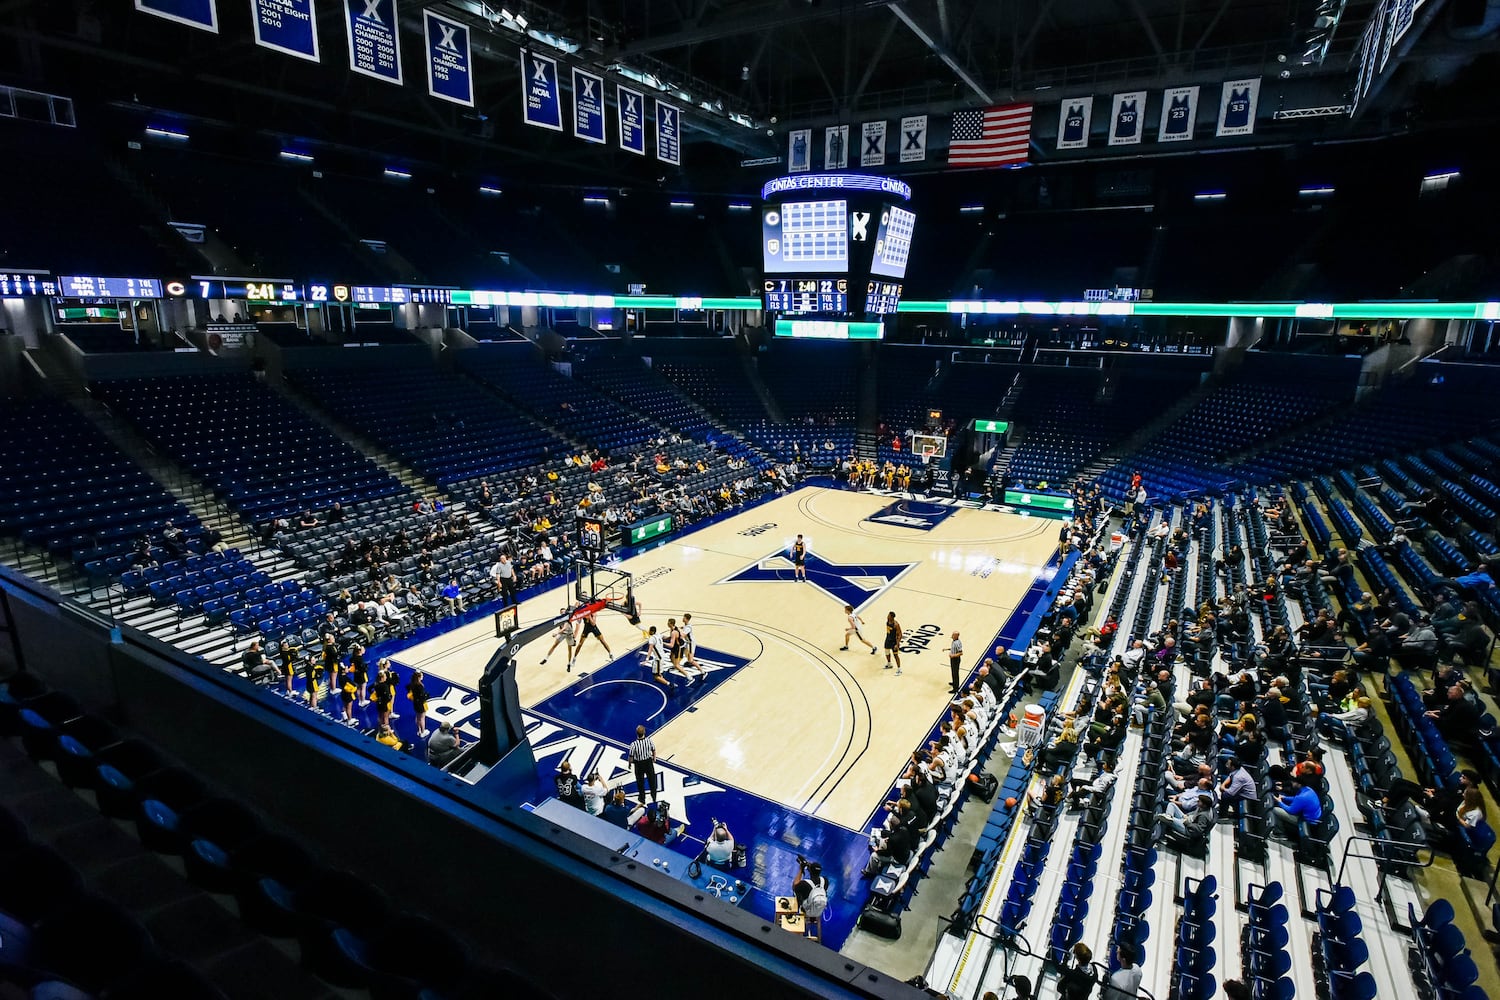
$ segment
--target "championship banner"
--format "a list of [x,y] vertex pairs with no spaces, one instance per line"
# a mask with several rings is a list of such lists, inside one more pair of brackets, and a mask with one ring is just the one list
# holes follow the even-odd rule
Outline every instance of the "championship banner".
[[928,115],[906,117],[902,119],[900,133],[900,163],[925,161],[928,129]]
[[1261,78],[1228,81],[1223,84],[1217,131],[1218,136],[1248,135],[1254,132]]
[[825,127],[824,170],[837,170],[846,169],[848,165],[848,125]]
[[293,56],[315,62],[320,62],[320,56],[313,0],[251,0],[255,44]]
[[1166,89],[1163,96],[1163,107],[1158,136],[1158,142],[1191,140],[1193,136],[1200,87],[1196,86]]
[[575,136],[589,142],[603,144],[607,142],[605,118],[606,108],[603,94],[604,82],[602,78],[574,67],[572,81],[574,104],[573,132]]
[[644,113],[644,97],[642,93],[617,84],[617,110],[620,135],[620,147],[635,154],[644,156],[646,152]]
[[423,10],[423,20],[427,57],[428,92],[430,96],[470,107],[474,107],[474,94],[469,27],[429,10]]
[[218,32],[216,0],[135,0],[135,9],[179,23],[216,33]]
[[657,99],[656,104],[656,156],[658,160],[676,166],[680,166],[681,158],[681,126],[680,109]]
[[1143,130],[1142,124],[1147,100],[1147,91],[1118,93],[1113,96],[1108,145],[1136,144],[1141,142]]
[[[351,71],[399,85],[404,83],[400,57],[400,47],[396,0],[344,0]],[[354,7],[357,3],[361,12],[356,14]]]
[[1057,146],[1058,149],[1084,148],[1088,146],[1092,112],[1093,96],[1065,99],[1060,106]]
[[789,149],[788,156],[788,168],[790,173],[806,172],[810,170],[810,151],[811,129],[801,129],[788,132]]
[[560,88],[556,61],[549,57],[534,53],[527,49],[522,49],[520,53],[520,66],[522,77],[523,119],[526,124],[555,131],[563,131]]
[[860,162],[863,167],[884,165],[886,157],[887,122],[882,120],[877,122],[865,122],[862,126],[862,149]]

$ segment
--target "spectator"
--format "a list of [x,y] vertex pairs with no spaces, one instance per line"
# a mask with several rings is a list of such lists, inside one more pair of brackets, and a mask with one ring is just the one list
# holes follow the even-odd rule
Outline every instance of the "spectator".
[[1107,754],[1101,762],[1095,775],[1088,779],[1073,778],[1071,782],[1072,788],[1070,799],[1071,804],[1076,807],[1091,805],[1102,805],[1116,781],[1113,761]]
[[1219,796],[1221,801],[1232,807],[1237,805],[1240,801],[1257,801],[1259,797],[1259,789],[1254,779],[1241,763],[1238,757],[1226,758],[1225,763],[1228,773],[1219,787]]
[[1100,1000],[1135,1000],[1139,995],[1139,989],[1142,977],[1142,969],[1136,964],[1138,960],[1135,947],[1128,943],[1121,943],[1116,947],[1120,967],[1110,975],[1100,995]]
[[363,638],[366,644],[372,644],[376,641],[377,633],[374,623],[375,619],[374,613],[365,602],[359,601],[349,613],[349,623]]
[[437,767],[444,767],[456,757],[463,746],[461,736],[455,729],[451,722],[445,721],[439,724],[438,730],[430,737],[427,749],[428,761]]
[[1087,1000],[1096,983],[1092,967],[1092,951],[1084,942],[1077,942],[1064,956],[1064,962],[1059,974],[1057,992],[1058,1000]]
[[1473,743],[1480,723],[1480,712],[1478,706],[1469,698],[1463,684],[1452,684],[1447,691],[1447,700],[1440,708],[1426,711],[1424,715],[1433,720],[1439,731],[1447,740],[1467,744]]
[[262,651],[260,639],[255,637],[241,656],[242,665],[240,673],[255,684],[270,683],[275,677],[277,672],[274,666]]
[[568,760],[563,760],[554,778],[556,795],[559,800],[580,809],[584,809],[584,799],[580,783],[577,777],[573,772],[571,764]]
[[822,866],[815,862],[808,861],[798,856],[798,873],[793,882],[793,892],[799,903],[799,908],[807,920],[816,921],[820,919],[828,904],[828,891],[829,881],[822,873]]
[[1318,823],[1322,817],[1322,802],[1314,783],[1319,780],[1306,775],[1301,775],[1297,777],[1298,788],[1291,796],[1281,795],[1276,797],[1276,803],[1272,809],[1272,817],[1275,821],[1272,830],[1273,836],[1278,834],[1287,839],[1297,836],[1300,823],[1304,822],[1310,825]]
[[451,577],[447,585],[442,588],[441,595],[447,611],[449,615],[465,612],[467,609],[462,590],[459,586],[457,577]]

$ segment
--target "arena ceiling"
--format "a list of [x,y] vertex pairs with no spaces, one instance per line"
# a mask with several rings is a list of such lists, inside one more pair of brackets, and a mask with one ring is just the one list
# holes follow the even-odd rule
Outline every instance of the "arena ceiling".
[[[254,46],[247,3],[219,0],[220,34],[212,36],[134,12],[131,0],[0,0],[0,82],[69,96],[106,125],[168,113],[229,134],[246,132],[430,162],[458,172],[503,171],[528,183],[685,185],[728,190],[747,186],[742,162],[784,154],[786,129],[1027,101],[1040,108],[1067,96],[1263,77],[1262,106],[1289,111],[1348,107],[1361,38],[1378,0],[606,0],[401,2],[405,32],[420,34],[420,7],[431,7],[474,27],[478,107],[471,111],[432,101],[419,86],[394,87],[349,73],[342,49],[342,3],[318,0],[324,62],[309,64]],[[1359,111],[1273,121],[1256,133],[1257,144],[1306,143],[1493,123],[1498,35],[1485,31],[1483,0],[1426,0]],[[521,125],[517,51],[548,38],[563,62],[649,79],[691,99],[683,170]],[[1034,142],[1034,163],[1058,156]]]

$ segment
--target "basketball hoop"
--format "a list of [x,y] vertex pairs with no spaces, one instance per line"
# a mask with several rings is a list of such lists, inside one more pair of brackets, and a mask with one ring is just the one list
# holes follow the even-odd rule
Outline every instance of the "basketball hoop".
[[936,449],[929,445],[923,444],[920,450],[920,458],[924,466],[929,464],[936,453]]
[[595,614],[605,609],[608,605],[607,600],[596,600],[581,605],[569,614],[568,622],[575,622],[590,615]]

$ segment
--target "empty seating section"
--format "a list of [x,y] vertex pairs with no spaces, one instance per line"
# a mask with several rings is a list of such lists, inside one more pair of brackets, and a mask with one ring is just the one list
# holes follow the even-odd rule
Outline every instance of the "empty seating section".
[[1196,381],[1196,376],[1107,378],[1098,370],[1072,370],[1031,366],[1021,378],[1021,390],[1011,416],[1021,436],[1021,443],[1009,462],[1008,475],[1026,485],[1060,484],[1104,453],[1107,449],[1167,409]]
[[537,358],[530,346],[518,346],[467,351],[459,359],[463,370],[499,392],[515,405],[573,438],[602,449],[617,460],[626,459],[660,434],[660,429],[574,378],[566,376]]
[[559,454],[567,451],[567,443],[500,400],[496,394],[461,376],[437,372],[427,367],[425,355],[420,364],[363,368],[307,369],[290,371],[287,378],[333,416],[386,449],[434,483],[443,487],[477,478],[495,475],[542,461],[549,451]]
[[779,342],[758,357],[757,370],[787,422],[745,428],[755,440],[782,460],[801,454],[811,464],[826,464],[848,455],[853,450],[855,421],[857,416],[856,394],[857,374],[863,362],[859,350],[851,345]]
[[768,414],[747,374],[739,357],[728,345],[712,345],[718,349],[697,353],[672,351],[653,353],[653,367],[697,404],[736,427],[743,428],[767,422]]
[[123,329],[113,324],[59,324],[58,332],[77,348],[85,353],[113,353],[152,349],[149,341],[138,337],[135,331]]
[[712,423],[672,383],[634,357],[611,358],[602,357],[575,364],[575,375],[634,410],[645,414],[659,423],[697,439],[702,440],[712,433]]
[[1222,490],[1234,481],[1236,474],[1223,464],[1226,458],[1257,446],[1353,397],[1353,377],[1346,380],[1329,378],[1292,382],[1237,382],[1219,386],[1165,428],[1135,454],[1123,460],[1100,479],[1108,495],[1121,498],[1132,472],[1141,471],[1148,494],[1154,497],[1175,497],[1210,490]]
[[54,560],[71,562],[103,580],[121,575],[136,561],[129,551],[141,536],[149,536],[151,547],[160,552],[164,523],[171,520],[191,538],[200,531],[196,517],[126,456],[75,408],[58,400],[41,399],[28,402],[8,401],[0,405],[0,534],[47,551]]
[[401,484],[293,404],[247,374],[200,377],[157,377],[94,382],[93,391],[248,519],[257,522],[328,506],[337,500],[349,504],[404,492]]

